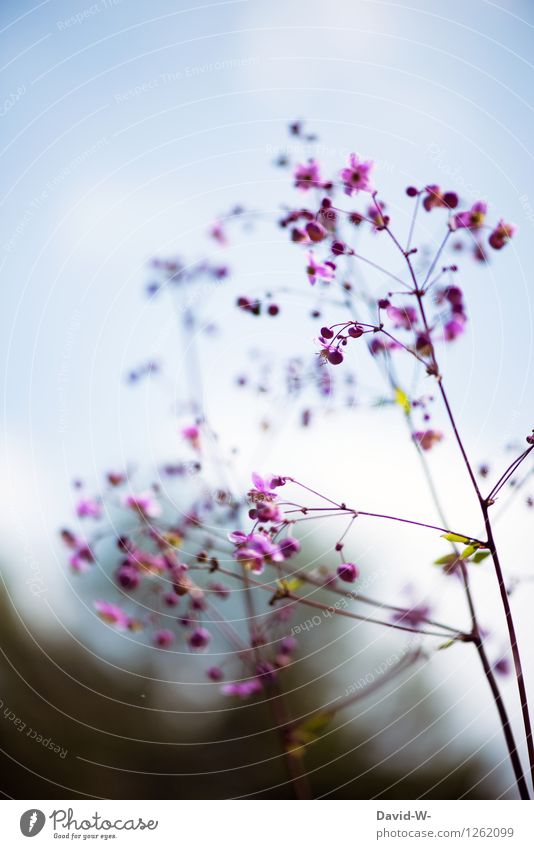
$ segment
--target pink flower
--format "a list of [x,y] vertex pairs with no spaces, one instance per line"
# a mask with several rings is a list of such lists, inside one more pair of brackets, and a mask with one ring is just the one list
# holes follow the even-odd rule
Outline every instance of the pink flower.
[[369,206],[367,212],[367,216],[373,224],[373,232],[378,232],[384,229],[388,226],[390,220],[389,216],[384,214],[385,208],[385,204],[379,201],[377,203]]
[[423,205],[426,210],[430,211],[434,208],[445,207],[443,208],[454,209],[458,204],[458,196],[453,192],[447,191],[449,192],[442,193],[438,185],[427,185],[425,189],[426,194],[423,200]]
[[81,518],[86,518],[88,517],[97,519],[102,516],[102,505],[98,500],[89,498],[81,498],[76,505],[76,515]]
[[304,164],[298,164],[294,172],[295,186],[301,190],[306,191],[312,188],[318,188],[322,185],[320,176],[319,165],[314,159],[310,159],[308,163]]
[[306,270],[310,284],[314,286],[318,279],[328,282],[334,279],[336,266],[333,262],[329,261],[322,263],[317,263],[311,250],[308,255],[308,262]]
[[125,629],[129,627],[130,619],[120,607],[114,604],[101,600],[97,600],[94,604],[100,618],[105,622],[109,624],[115,625],[120,629]]
[[470,210],[458,213],[454,217],[451,225],[451,229],[461,229],[478,230],[483,226],[487,211],[487,204],[483,201],[478,201],[472,205]]
[[496,250],[502,249],[512,237],[515,233],[517,228],[513,223],[505,223],[501,218],[489,237],[489,245]]
[[431,612],[431,608],[425,604],[419,604],[407,609],[399,611],[393,614],[392,619],[393,621],[409,625],[415,627],[425,622],[428,618]]
[[404,306],[399,308],[391,305],[387,309],[387,315],[393,322],[395,328],[403,328],[409,330],[413,329],[413,325],[417,324],[418,318],[417,310],[411,306]]
[[465,332],[465,319],[462,320],[458,318],[453,318],[445,323],[444,328],[444,339],[447,341],[453,341]]
[[333,345],[323,339],[320,338],[317,340],[321,347],[321,351],[319,353],[319,357],[332,365],[338,365],[342,363],[344,358],[337,345]]
[[423,450],[428,451],[436,444],[440,442],[443,438],[443,434],[436,430],[428,429],[423,431],[418,431],[413,434],[413,438]]
[[140,577],[138,569],[126,562],[125,564],[121,565],[117,571],[116,576],[117,582],[119,586],[126,590],[133,590],[137,588],[140,582]]
[[340,579],[341,580],[348,583],[354,583],[358,577],[359,573],[359,569],[356,564],[349,562],[343,563],[337,568],[337,574]]
[[127,495],[123,497],[122,502],[124,506],[135,511],[140,514],[145,518],[157,518],[161,513],[161,507],[151,492],[147,491],[134,495]]
[[80,573],[88,571],[90,565],[94,560],[94,556],[87,542],[82,538],[77,536],[70,531],[65,529],[61,533],[62,540],[72,552],[69,560],[69,564],[74,571]]
[[166,648],[171,645],[174,641],[174,634],[171,630],[167,629],[161,629],[156,631],[153,638],[155,645],[161,648]]
[[209,230],[209,235],[217,242],[221,245],[227,245],[227,238],[223,228],[222,222],[218,219],[214,221]]
[[229,539],[237,545],[234,554],[236,561],[244,565],[246,569],[258,574],[262,572],[266,563],[272,563],[281,562],[286,558],[279,545],[275,544],[266,533],[260,532],[246,535],[242,532],[238,531],[229,535]]
[[264,478],[254,472],[252,475],[252,480],[255,487],[248,492],[249,496],[254,498],[259,497],[260,499],[271,500],[276,498],[276,493],[271,490],[277,486],[281,485],[281,480],[279,477],[271,476]]
[[200,432],[199,428],[195,425],[191,425],[186,427],[181,430],[181,434],[184,439],[188,441],[193,448],[198,451],[200,448]]
[[370,173],[374,165],[373,161],[361,161],[356,153],[351,153],[349,161],[349,167],[344,168],[340,173],[341,178],[344,184],[346,194],[350,196],[355,192],[362,191],[372,192],[373,188],[370,179]]
[[225,685],[221,688],[221,692],[225,695],[235,696],[239,698],[244,699],[251,695],[258,693],[262,690],[262,684],[256,677],[247,681],[230,683]]
[[200,650],[206,647],[211,639],[211,635],[208,630],[202,627],[196,627],[191,633],[188,640],[190,647],[196,650]]

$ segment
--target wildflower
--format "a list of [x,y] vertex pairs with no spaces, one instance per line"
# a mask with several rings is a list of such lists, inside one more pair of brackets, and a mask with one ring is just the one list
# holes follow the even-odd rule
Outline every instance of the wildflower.
[[161,507],[151,492],[146,491],[135,495],[128,495],[123,497],[122,501],[123,505],[137,512],[144,518],[157,518],[161,513]]
[[209,236],[221,245],[223,246],[227,244],[227,238],[223,228],[222,222],[218,219],[216,219],[211,226],[209,230]]
[[379,232],[387,227],[390,219],[388,215],[383,214],[386,207],[383,202],[377,201],[377,203],[368,207],[367,216],[373,224],[372,232]]
[[257,678],[253,678],[247,681],[230,683],[223,686],[221,692],[225,695],[235,696],[239,698],[244,699],[251,695],[258,693],[263,689],[261,683]]
[[493,667],[495,671],[504,676],[508,675],[511,669],[509,660],[505,657],[501,657],[494,663]]
[[86,518],[88,517],[97,519],[102,516],[102,506],[99,500],[89,498],[81,498],[76,505],[76,515],[81,518]]
[[312,188],[321,188],[321,182],[319,166],[315,159],[311,159],[305,164],[298,164],[294,172],[295,186],[303,191],[307,191]]
[[372,160],[364,161],[360,160],[357,154],[351,153],[349,161],[349,166],[343,169],[340,174],[342,180],[344,184],[346,194],[350,196],[355,192],[362,191],[372,192],[373,190],[370,179],[370,173],[374,164]]
[[190,443],[191,447],[198,451],[200,448],[200,432],[199,428],[195,425],[191,425],[186,427],[181,430],[181,434],[184,439]]
[[82,538],[65,529],[61,533],[62,541],[73,551],[69,559],[69,564],[74,571],[80,573],[86,572],[93,561],[94,563],[94,556],[87,542]]
[[296,538],[288,536],[282,540],[279,544],[279,549],[282,555],[284,560],[290,559],[291,557],[299,552],[301,548],[300,542]]
[[248,534],[238,531],[229,535],[229,539],[237,545],[234,554],[236,561],[241,563],[247,569],[257,574],[261,573],[267,563],[273,563],[282,562],[286,557],[280,546],[273,542],[267,534],[263,532]]
[[453,209],[457,207],[458,203],[458,197],[455,193],[450,191],[442,193],[438,185],[427,185],[424,190],[426,194],[423,200],[423,205],[426,210],[430,211],[434,208],[444,208]]
[[444,339],[447,341],[452,341],[465,332],[465,321],[458,318],[453,318],[446,322],[444,326]]
[[387,307],[387,315],[393,322],[395,328],[403,328],[407,330],[411,330],[418,320],[417,310],[411,306],[396,307],[392,305]]
[[478,230],[483,226],[487,211],[487,204],[483,201],[478,201],[472,205],[470,210],[459,213],[454,216],[451,226],[452,230],[461,229]]
[[119,486],[126,481],[126,475],[120,472],[113,471],[109,471],[106,476],[108,482],[111,486],[115,487]]
[[424,451],[428,451],[436,444],[443,440],[443,434],[436,430],[428,429],[423,431],[418,431],[413,434],[413,438]]
[[188,642],[191,648],[198,650],[204,649],[208,644],[211,638],[211,636],[208,630],[202,627],[196,627],[191,633],[188,639]]
[[140,582],[140,577],[138,569],[127,563],[120,566],[116,574],[117,583],[124,589],[128,590],[132,590],[136,589]]
[[220,667],[216,666],[212,666],[207,670],[207,674],[210,679],[215,682],[221,681],[223,677],[223,673]]
[[414,628],[425,622],[428,618],[431,612],[431,608],[425,604],[419,604],[407,609],[405,609],[395,612],[392,617],[392,621],[410,625]]
[[120,629],[126,629],[129,625],[129,618],[125,612],[117,605],[101,600],[97,600],[94,604],[100,618],[105,622],[109,624],[115,625]]
[[176,606],[179,602],[179,596],[175,592],[171,591],[164,594],[163,597],[164,602],[167,606],[172,607]]
[[252,475],[252,479],[254,486],[248,493],[249,497],[255,500],[272,500],[276,498],[276,493],[272,491],[275,487],[281,485],[278,481],[282,480],[278,477],[272,476],[264,478],[254,472]]
[[359,569],[356,564],[349,562],[343,563],[337,568],[337,574],[340,579],[341,580],[348,583],[353,583],[358,577],[359,573]]
[[505,223],[501,218],[489,237],[489,245],[496,250],[502,249],[515,233],[517,228],[513,223]]
[[307,224],[305,228],[306,233],[310,241],[315,243],[323,241],[327,235],[327,231],[323,225],[316,221],[312,221]]
[[334,279],[336,266],[333,262],[329,261],[322,263],[317,263],[311,250],[308,255],[308,262],[306,270],[310,284],[314,286],[318,279],[328,282]]
[[153,638],[155,645],[161,648],[165,648],[171,645],[174,641],[174,634],[171,630],[167,629],[161,629],[156,631]]

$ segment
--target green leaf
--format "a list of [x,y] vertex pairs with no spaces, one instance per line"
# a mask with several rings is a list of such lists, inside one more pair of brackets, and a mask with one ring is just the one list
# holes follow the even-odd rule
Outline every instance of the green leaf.
[[470,543],[470,538],[458,534],[452,533],[445,533],[447,534],[442,534],[442,538],[452,542],[456,542],[466,544]]
[[435,560],[434,563],[436,565],[446,565],[453,562],[458,559],[458,555],[454,554],[449,554]]
[[476,544],[470,544],[462,551],[460,557],[464,560],[468,559],[470,557],[477,551],[478,547]]
[[456,639],[451,639],[438,646],[438,650],[443,650],[451,647],[456,641],[457,643]]
[[486,550],[482,551],[478,551],[474,556],[472,560],[472,562],[476,563],[480,563],[481,562],[489,556],[490,556],[490,551]]

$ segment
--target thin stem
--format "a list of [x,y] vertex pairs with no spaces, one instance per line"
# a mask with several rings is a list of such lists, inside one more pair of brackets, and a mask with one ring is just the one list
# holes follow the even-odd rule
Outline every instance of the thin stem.
[[484,673],[491,690],[501,723],[512,767],[521,799],[526,800],[530,798],[517,747],[506,708],[496,681],[494,673],[488,659],[480,632],[469,582],[468,572],[464,562],[460,561],[461,574],[471,615],[473,639],[477,652],[481,661]]
[[[274,718],[282,746],[284,761],[289,779],[293,787],[297,799],[310,799],[310,794],[308,783],[304,772],[288,748],[287,739],[287,730],[291,725],[291,718],[286,708],[280,688],[278,684],[272,687],[274,695],[268,702]],[[255,624],[256,614],[250,586],[257,583],[252,581],[245,566],[243,566],[242,571],[242,578],[245,588],[245,601],[249,630],[249,637],[257,662],[261,661],[261,652],[256,639]],[[235,575],[228,570],[220,569],[223,573]]]
[[[393,233],[386,227],[387,232],[403,254],[412,278],[422,320],[429,339],[433,367],[432,372],[436,378],[452,429],[482,512],[487,536],[487,544],[490,550],[498,583],[505,614],[514,664],[524,726],[532,780],[534,785],[534,745],[532,737],[532,731],[521,660],[517,642],[514,624],[499,558],[488,513],[488,501],[483,498],[462,440],[440,375],[434,347],[430,337],[430,328],[425,312],[423,301],[423,293],[420,288],[409,256],[402,249]],[[503,717],[500,693],[496,696],[498,692],[495,681],[488,678],[487,669],[487,657],[479,652],[484,670],[492,691],[507,743],[521,798],[529,798],[514,740],[509,724],[504,722]],[[482,638],[478,632],[478,640],[483,649]],[[446,244],[445,238],[437,256]],[[469,591],[467,599],[472,602]],[[509,747],[512,742],[513,750]]]
[[487,504],[481,504],[489,545],[497,579],[508,630],[521,706],[532,781],[534,786],[534,744],[527,696],[522,665],[515,628],[506,586],[494,538]]
[[534,445],[530,445],[521,455],[512,462],[501,476],[490,492],[485,500],[488,501],[492,500],[495,496],[506,483],[509,478],[511,477],[534,448]]

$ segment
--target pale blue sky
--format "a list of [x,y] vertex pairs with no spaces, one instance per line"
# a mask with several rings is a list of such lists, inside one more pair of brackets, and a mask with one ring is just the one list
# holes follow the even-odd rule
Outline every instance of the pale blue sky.
[[[533,428],[532,273],[534,262],[534,172],[532,161],[534,67],[531,63],[534,7],[518,0],[501,5],[483,0],[384,2],[380,0],[333,0],[326,4],[288,0],[247,0],[202,4],[127,0],[3,2],[0,10],[0,39],[3,46],[1,129],[3,178],[0,248],[3,306],[0,310],[4,433],[3,449],[6,552],[28,574],[34,557],[46,573],[63,569],[54,552],[54,537],[70,506],[69,480],[77,474],[97,477],[99,470],[141,456],[147,464],[179,446],[168,403],[152,391],[131,392],[122,381],[125,370],[146,358],[163,354],[181,370],[173,318],[161,304],[149,304],[143,294],[147,260],[156,253],[200,254],[209,220],[236,202],[270,212],[291,195],[284,174],[272,168],[273,153],[287,143],[286,124],[299,116],[320,134],[326,166],[337,170],[352,149],[382,162],[376,179],[402,226],[405,185],[438,182],[471,200],[482,195],[494,215],[517,223],[519,235],[486,271],[468,266],[462,278],[471,318],[469,335],[447,353],[446,372],[468,445],[479,459]],[[312,345],[313,325],[298,323],[297,301],[288,303],[279,324],[251,324],[250,318],[237,317],[223,294],[205,303],[206,316],[227,314],[234,333],[205,345],[206,392],[213,424],[228,441],[242,441],[246,447],[240,471],[243,481],[259,455],[252,432],[258,412],[231,395],[231,381],[253,343],[292,350]],[[355,447],[353,419],[339,418],[336,444],[326,441],[331,425],[305,437],[288,425],[269,450],[273,470],[309,471],[311,454],[316,483],[334,466],[338,483],[348,446],[359,452],[359,468],[370,473],[365,492],[375,507],[405,505],[410,466],[399,460],[397,486],[386,492],[373,478],[368,458],[381,438],[383,463],[394,469],[401,437],[392,422],[381,426],[367,413],[359,421]],[[305,286],[301,257],[275,228],[262,225],[230,251],[239,289],[266,284]],[[436,467],[449,484],[450,507],[464,517],[471,509],[459,491],[465,482],[444,447]],[[414,510],[428,508],[423,490],[413,495]],[[427,236],[432,241],[438,234],[431,224]]]

